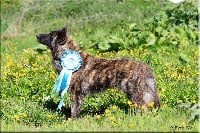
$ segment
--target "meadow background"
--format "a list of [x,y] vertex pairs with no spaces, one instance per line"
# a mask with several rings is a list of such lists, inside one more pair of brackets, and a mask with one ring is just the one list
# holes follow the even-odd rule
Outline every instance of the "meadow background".
[[[1,0],[1,108],[0,112],[1,122],[1,131],[168,131],[172,132],[177,131],[191,131],[195,132],[199,131],[199,125],[198,76],[198,3],[194,0],[186,0],[186,2],[178,4],[174,4],[166,0],[60,0]],[[102,93],[86,97],[81,112],[81,117],[76,120],[70,119],[70,98],[68,93],[65,97],[65,107],[60,111],[56,110],[59,97],[53,97],[48,101],[44,98],[49,96],[53,85],[57,76],[51,64],[50,51],[36,41],[35,35],[39,33],[47,33],[52,30],[59,29],[67,25],[69,34],[83,50],[97,57],[110,59],[119,58],[130,58],[144,62],[150,65],[155,73],[157,85],[162,102],[161,108],[152,108],[148,113],[142,113],[137,109],[137,105],[129,101],[126,97],[124,93],[113,87]]]

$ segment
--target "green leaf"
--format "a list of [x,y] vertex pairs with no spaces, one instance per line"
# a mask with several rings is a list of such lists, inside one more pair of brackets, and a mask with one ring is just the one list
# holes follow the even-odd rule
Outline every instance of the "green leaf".
[[176,27],[175,30],[175,32],[182,35],[186,33],[185,32],[184,28],[179,26],[180,27]]
[[44,52],[42,51],[47,51],[47,47],[44,45],[40,44],[36,46],[34,48],[32,48],[40,53]]
[[99,49],[104,51],[109,50],[110,46],[111,48],[110,44],[106,43],[99,43],[98,46]]
[[181,53],[179,57],[179,60],[186,62],[190,62],[190,60],[187,56],[186,54],[182,53]]
[[168,36],[169,32],[168,31],[163,29],[161,34],[163,35],[161,36]]
[[184,45],[182,46],[186,45],[189,45],[189,42],[187,37],[182,37],[182,39],[180,41],[180,45]]
[[156,39],[155,35],[151,33],[152,34],[149,34],[148,38],[146,40],[147,44],[144,44],[147,46],[154,45],[156,41]]
[[190,109],[190,110],[194,110],[199,108],[200,106],[198,103],[196,104],[194,104]]
[[190,102],[188,103],[182,103],[177,106],[184,108],[182,107],[186,108],[190,108],[191,107],[191,103]]
[[163,29],[163,27],[159,27],[161,26],[158,27],[154,30],[159,33],[161,33],[161,32]]
[[194,40],[196,40],[198,37],[198,32],[197,31],[188,29],[186,32],[187,32],[188,38],[190,38]]
[[129,30],[131,31],[135,29],[136,25],[136,23],[133,23],[129,25]]
[[195,109],[195,111],[194,109],[189,120],[189,122],[194,121],[192,120],[198,119],[200,112],[200,110],[199,109]]
[[121,43],[121,39],[119,37],[115,36],[111,36],[108,40],[104,41],[107,43],[113,43],[114,44],[119,43],[120,44]]

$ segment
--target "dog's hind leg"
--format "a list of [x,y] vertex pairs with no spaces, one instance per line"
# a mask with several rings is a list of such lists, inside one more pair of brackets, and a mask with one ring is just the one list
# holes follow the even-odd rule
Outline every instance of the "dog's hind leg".
[[154,102],[155,107],[160,105],[160,100],[157,92],[154,78],[152,74],[150,74],[144,77],[140,78],[139,78],[132,80],[130,79],[127,84],[127,94],[130,100],[134,103],[140,104],[139,105],[139,106],[144,105],[148,106],[150,104],[148,103]]
[[152,102],[154,102],[155,106],[160,106],[160,99],[158,93],[156,89],[155,81],[153,77],[147,77],[145,81],[146,85],[145,83],[145,91],[143,97],[144,100],[146,104]]
[[143,88],[141,88],[141,87],[137,82],[137,81],[130,79],[129,80],[127,83],[127,92],[126,92],[128,97],[130,100],[131,101],[134,103],[138,104],[140,106],[146,103],[145,102],[143,99]]

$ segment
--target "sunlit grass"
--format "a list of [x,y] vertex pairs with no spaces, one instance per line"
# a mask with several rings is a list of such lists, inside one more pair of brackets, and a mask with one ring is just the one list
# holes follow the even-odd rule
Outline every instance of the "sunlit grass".
[[[187,121],[189,114],[185,114],[185,112],[179,109],[174,108],[174,109],[167,107],[162,107],[160,110],[154,109],[149,112],[141,114],[140,110],[135,110],[132,108],[129,109],[129,112],[126,113],[115,105],[114,105],[107,108],[104,113],[92,115],[89,114],[77,119],[78,120],[73,120],[69,117],[67,120],[63,119],[53,123],[53,119],[57,119],[56,118],[55,114],[51,114],[47,111],[45,111],[44,116],[47,120],[52,122],[48,124],[46,123],[42,123],[38,124],[36,121],[34,124],[27,123],[23,123],[24,118],[23,113],[19,114],[15,114],[12,123],[8,125],[3,120],[2,127],[2,131],[59,131],[157,131],[155,132],[162,131],[167,131],[165,132],[174,131],[198,131],[198,122],[196,122],[191,125]],[[44,110],[39,109],[39,112]],[[26,115],[25,117],[31,117]]]

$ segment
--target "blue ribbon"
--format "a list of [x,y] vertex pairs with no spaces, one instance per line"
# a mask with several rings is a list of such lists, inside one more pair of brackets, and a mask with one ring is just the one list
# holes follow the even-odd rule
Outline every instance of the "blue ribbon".
[[67,91],[69,87],[71,79],[72,73],[80,69],[80,68],[82,64],[82,60],[81,56],[78,52],[71,50],[66,50],[62,55],[60,61],[61,59],[61,63],[62,69],[59,76],[58,77],[54,85],[52,92],[51,92],[52,94],[55,93],[59,96],[61,96],[61,99],[58,106],[58,110],[59,108],[60,110],[64,103],[64,95]]

